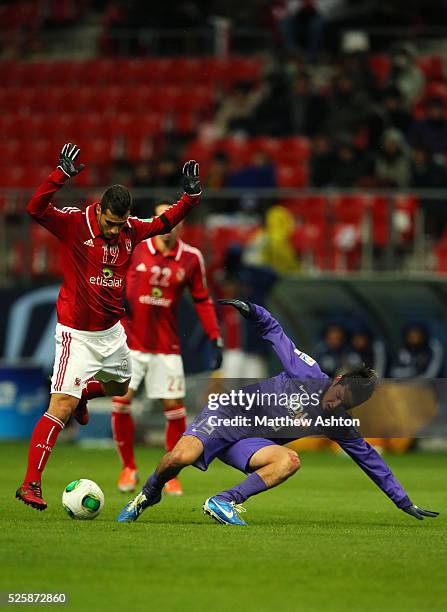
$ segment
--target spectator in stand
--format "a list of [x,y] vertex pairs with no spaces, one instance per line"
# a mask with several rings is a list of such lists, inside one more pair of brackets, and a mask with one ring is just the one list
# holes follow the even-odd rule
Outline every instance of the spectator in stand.
[[390,128],[394,128],[400,131],[404,136],[408,136],[410,128],[413,122],[413,118],[404,105],[404,101],[399,89],[395,86],[389,86],[384,91],[380,102],[376,104],[370,117],[368,122],[369,140],[369,145],[372,149],[376,149],[379,145],[381,136],[386,129]]
[[332,92],[328,98],[328,108],[327,113],[329,118],[331,133],[336,137],[347,134],[352,137],[356,135],[357,131],[365,124],[369,115],[370,102],[369,97],[365,91],[361,90],[349,75],[342,72],[337,75],[334,79]]
[[333,167],[332,180],[333,185],[340,187],[347,188],[356,186],[364,176],[366,171],[366,165],[364,157],[360,151],[359,152],[348,138],[341,139],[336,149]]
[[[131,183],[134,188],[141,189],[149,188],[153,186],[155,177],[154,170],[154,165],[151,161],[145,160],[137,163],[134,168]],[[148,218],[149,204],[147,197],[142,198],[137,195],[133,199],[133,214],[134,214],[143,218]]]
[[232,93],[224,97],[216,114],[214,124],[215,133],[216,137],[223,137],[234,132],[251,133],[253,123],[252,118],[253,114],[263,95],[261,90],[254,89],[253,85],[249,82],[237,82]]
[[325,187],[329,186],[333,183],[334,155],[331,141],[328,135],[324,133],[319,133],[314,136],[311,145],[310,174],[310,183],[312,187]]
[[169,187],[175,187],[178,183],[178,161],[175,156],[167,154],[158,161],[155,172],[155,179],[152,186]]
[[427,102],[426,113],[426,118],[415,123],[410,133],[409,139],[412,144],[419,143],[423,143],[434,153],[438,153],[443,154],[447,153],[447,126],[445,108],[445,103],[443,99],[438,97],[433,97]]
[[230,188],[275,188],[277,185],[274,166],[271,159],[265,154],[261,152],[256,152],[253,156],[250,164],[230,174],[228,178],[226,186]]
[[390,376],[393,378],[405,379],[422,378],[432,379],[441,376],[444,362],[444,350],[439,340],[429,334],[429,330],[425,324],[420,322],[412,322],[403,328],[402,333],[402,344],[398,351],[395,359],[390,368]]
[[229,170],[229,162],[227,154],[223,151],[216,151],[211,159],[208,170],[206,174],[205,185],[212,189],[218,189],[226,187],[227,185]]
[[312,86],[311,75],[306,71],[302,71],[297,75],[291,99],[291,121],[292,133],[312,137],[317,131],[321,130],[327,119],[326,104],[326,98],[315,91]]
[[434,156],[431,151],[426,145],[419,143],[414,146],[412,150],[411,179],[411,187],[418,189],[445,189],[447,182],[447,171],[443,159],[439,156]]
[[307,61],[315,63],[318,59],[322,43],[324,28],[324,22],[322,14],[319,9],[319,0],[301,0],[300,5],[295,16],[295,23],[297,40],[300,48],[305,49]]
[[385,131],[382,138],[382,147],[378,153],[375,164],[375,175],[378,180],[380,185],[384,187],[406,188],[410,185],[411,166],[409,151],[402,134],[397,130],[392,128]]
[[291,92],[289,83],[285,75],[280,72],[274,72],[268,76],[264,90],[263,96],[256,108],[252,120],[252,133],[256,135],[264,135],[274,137],[284,137],[290,135],[292,127],[291,108]]
[[346,51],[341,59],[341,68],[343,72],[349,76],[360,90],[365,92],[369,97],[373,98],[376,96],[377,92],[376,80],[370,66],[370,57],[369,53],[362,51]]
[[425,88],[425,78],[423,73],[416,62],[417,54],[413,45],[407,43],[398,46],[393,53],[391,61],[391,66],[390,83],[396,86],[402,94],[405,106],[410,110],[413,106],[422,96]]
[[357,325],[351,332],[350,343],[347,352],[346,362],[349,367],[356,367],[365,364],[375,370],[379,377],[383,377],[385,373],[386,361],[386,350],[383,342],[378,339],[374,339],[369,329],[363,325]]
[[[239,317],[238,321],[223,311],[227,310],[222,308],[222,315],[229,328],[224,327],[224,334],[228,332],[229,345],[224,341],[225,348],[222,367],[225,378],[264,378],[267,374],[267,357],[268,351],[265,343],[252,333],[252,328],[246,319]],[[235,294],[235,287],[237,287],[236,297],[265,307],[267,298],[278,278],[277,274],[269,266],[255,265],[250,265],[244,262],[243,249],[239,244],[231,244],[226,253],[223,268],[225,293]],[[236,324],[238,329],[233,329]]]
[[332,377],[336,376],[340,371],[346,367],[348,351],[347,338],[347,332],[345,327],[338,323],[330,323],[323,329],[323,338],[316,346],[314,352],[314,357],[319,364],[323,372]]
[[[412,151],[411,180],[410,187],[417,189],[444,189],[447,184],[447,171],[443,160],[437,158],[439,156],[433,156],[430,150],[425,146],[421,144],[415,146]],[[433,197],[424,196],[421,200],[421,207],[424,213],[424,225],[425,233],[435,239],[439,239],[443,233],[447,222],[447,213],[444,201]]]

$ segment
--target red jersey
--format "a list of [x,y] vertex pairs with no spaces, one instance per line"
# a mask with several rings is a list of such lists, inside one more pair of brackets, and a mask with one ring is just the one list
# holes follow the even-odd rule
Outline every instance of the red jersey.
[[68,177],[59,169],[55,169],[30,199],[27,209],[30,215],[60,239],[63,252],[64,277],[57,301],[57,314],[59,323],[75,329],[93,331],[108,329],[117,323],[124,313],[123,302],[125,277],[130,264],[132,254],[138,243],[152,236],[169,232],[199,200],[198,196],[192,197],[184,194],[178,202],[164,211],[162,215],[145,220],[130,216],[125,226],[114,241],[105,240],[101,235],[96,217],[95,204],[89,205],[84,212],[77,208],[69,207],[59,210],[50,203],[53,194],[62,187]]
[[127,334],[129,348],[147,353],[180,354],[180,344],[177,326],[177,321],[180,301],[184,290],[187,286],[194,301],[196,310],[209,339],[217,339],[220,335],[214,305],[208,291],[203,256],[199,250],[179,240],[172,250],[162,254],[156,247],[152,240],[148,239],[135,249],[126,282],[126,296],[130,311],[122,321]]

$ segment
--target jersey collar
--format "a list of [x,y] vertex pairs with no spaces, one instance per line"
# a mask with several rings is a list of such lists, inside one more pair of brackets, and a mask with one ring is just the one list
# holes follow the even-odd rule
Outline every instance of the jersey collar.
[[97,202],[92,203],[94,204],[89,205],[86,209],[86,220],[88,228],[92,238],[98,237],[101,233],[97,220],[95,210]]
[[[164,257],[172,257],[177,261],[180,259],[181,253],[183,250],[183,243],[179,238],[171,250],[164,253],[163,254]],[[149,238],[147,241],[149,252],[153,255],[160,252],[156,246],[152,238]]]

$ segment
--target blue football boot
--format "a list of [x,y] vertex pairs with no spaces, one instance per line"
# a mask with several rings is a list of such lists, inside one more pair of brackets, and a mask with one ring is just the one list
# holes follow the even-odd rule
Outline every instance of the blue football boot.
[[145,494],[141,491],[133,499],[129,501],[126,505],[121,511],[117,518],[117,522],[133,522],[137,520],[142,512],[148,507],[152,504],[148,500]]
[[247,526],[246,522],[239,518],[238,514],[247,510],[241,505],[234,502],[227,502],[214,496],[209,498],[204,502],[203,509],[204,513],[210,516],[219,523],[227,525],[236,525]]

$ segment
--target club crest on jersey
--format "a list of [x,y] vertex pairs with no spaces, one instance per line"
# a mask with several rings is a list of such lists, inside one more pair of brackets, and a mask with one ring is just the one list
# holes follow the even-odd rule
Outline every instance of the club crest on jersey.
[[81,383],[81,379],[80,377],[76,377],[74,381],[74,386],[79,387]]
[[163,293],[162,289],[159,287],[153,287],[152,290],[152,296],[157,298],[162,297]]
[[132,251],[132,243],[130,238],[126,238],[125,241],[126,250],[129,255]]
[[183,281],[183,280],[185,277],[185,271],[183,268],[179,268],[176,273],[176,277],[179,282]]

